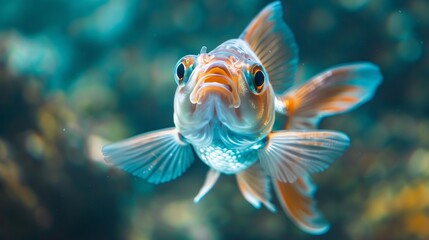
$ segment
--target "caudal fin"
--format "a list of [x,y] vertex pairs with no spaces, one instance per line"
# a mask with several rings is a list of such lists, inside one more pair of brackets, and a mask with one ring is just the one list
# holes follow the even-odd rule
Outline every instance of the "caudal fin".
[[339,66],[325,71],[317,75],[313,78],[301,85],[294,87],[281,96],[279,100],[283,103],[284,109],[289,118],[287,129],[300,129],[317,128],[321,118],[332,115],[349,111],[357,107],[371,99],[382,80],[382,76],[378,67],[372,63],[364,62]]

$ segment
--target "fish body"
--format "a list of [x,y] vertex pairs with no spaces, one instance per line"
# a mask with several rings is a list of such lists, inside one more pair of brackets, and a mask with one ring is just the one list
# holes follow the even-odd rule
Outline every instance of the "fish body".
[[[252,165],[258,160],[257,151],[265,145],[265,139],[272,129],[274,122],[274,109],[275,95],[269,83],[257,93],[252,78],[252,71],[260,71],[267,75],[262,65],[247,43],[239,38],[225,42],[209,53],[204,53],[205,49],[197,56],[187,56],[178,62],[178,66],[184,65],[186,69],[193,72],[184,79],[187,83],[179,84],[175,97],[175,104],[174,121],[177,129],[186,140],[193,146],[196,153],[202,161],[215,170],[225,174],[233,174],[243,171]],[[186,63],[192,61],[192,66]]]
[[[313,198],[315,187],[311,180],[311,174],[325,170],[348,148],[350,141],[346,135],[337,131],[316,130],[319,121],[324,117],[352,110],[370,99],[381,81],[381,75],[376,65],[369,63],[358,63],[338,66],[327,70],[300,84],[293,84],[298,62],[298,50],[292,33],[283,20],[281,2],[274,2],[263,9],[237,39],[227,40],[209,53],[204,46],[198,55],[188,55],[179,60],[175,67],[174,77],[177,85],[174,101],[174,127],[142,134],[104,147],[103,152],[107,161],[124,170],[153,183],[167,182],[182,175],[197,157],[210,167],[205,182],[193,202],[198,202],[211,190],[221,174],[232,174],[236,176],[239,189],[246,200],[258,209],[262,204],[273,212],[277,209],[271,202],[270,186],[272,182],[276,193],[285,212],[303,230],[312,234],[323,234],[329,227],[316,207]],[[273,131],[276,112],[286,115],[288,123],[284,130]]]

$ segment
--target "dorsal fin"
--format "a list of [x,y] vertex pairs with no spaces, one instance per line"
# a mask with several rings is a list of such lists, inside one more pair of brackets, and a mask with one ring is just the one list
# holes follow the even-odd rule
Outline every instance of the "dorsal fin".
[[280,94],[287,90],[293,83],[298,63],[298,49],[293,35],[291,31],[284,21],[283,18],[281,2],[276,1],[270,4],[263,9],[251,22],[240,36],[240,39],[245,40],[250,46],[264,66],[268,73],[270,82],[276,94]]

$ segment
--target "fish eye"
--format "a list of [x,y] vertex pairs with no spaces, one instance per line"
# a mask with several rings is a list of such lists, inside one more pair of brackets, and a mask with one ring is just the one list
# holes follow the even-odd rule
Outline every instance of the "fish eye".
[[183,81],[184,76],[185,72],[185,67],[183,63],[181,63],[177,66],[176,71],[176,77],[177,77],[179,81]]
[[254,75],[254,81],[255,87],[258,92],[261,90],[262,90],[264,83],[265,79],[265,75],[264,74],[261,70],[257,70],[255,74]]
[[252,88],[256,94],[261,93],[265,88],[266,76],[265,72],[261,66],[259,65],[255,65],[257,66],[252,67],[251,73],[252,81]]
[[178,85],[179,86],[183,86],[187,81],[194,67],[196,56],[192,55],[188,55],[179,60],[175,68],[175,75],[174,73],[175,80]]

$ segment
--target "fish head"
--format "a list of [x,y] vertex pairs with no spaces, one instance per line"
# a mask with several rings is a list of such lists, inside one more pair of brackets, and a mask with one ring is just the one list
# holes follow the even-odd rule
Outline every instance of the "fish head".
[[204,47],[199,55],[188,55],[179,60],[175,69],[175,78],[178,85],[175,97],[175,113],[174,117],[176,126],[182,134],[186,135],[187,132],[198,131],[209,125],[219,124],[229,130],[238,134],[258,136],[257,138],[264,137],[271,131],[274,120],[274,107],[275,95],[269,83],[269,77],[264,67],[244,41],[237,39],[233,42],[226,42],[207,54]]

